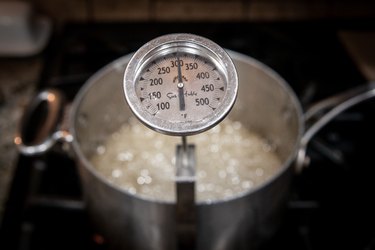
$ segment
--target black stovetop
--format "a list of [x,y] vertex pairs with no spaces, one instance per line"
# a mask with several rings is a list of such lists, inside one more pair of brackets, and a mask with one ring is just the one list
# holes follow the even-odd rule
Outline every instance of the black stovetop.
[[[249,55],[263,62],[278,72],[292,86],[305,108],[315,101],[363,83],[364,79],[348,56],[337,37],[337,30],[345,28],[357,29],[364,24],[312,23],[129,23],[117,24],[69,24],[56,34],[44,54],[45,65],[38,88],[53,87],[63,90],[71,101],[89,76],[108,63],[137,49],[143,44],[159,35],[176,32],[187,32],[202,35],[213,40],[223,47]],[[273,238],[264,244],[263,249],[359,249],[368,250],[375,249],[375,206],[372,201],[375,190],[375,166],[373,158],[374,150],[371,144],[375,139],[374,101],[370,101],[349,110],[337,118],[320,132],[313,140],[308,150],[312,163],[295,180],[293,194],[282,226]],[[0,233],[0,249],[106,249],[105,240],[91,227],[85,211],[75,164],[64,152],[57,148],[51,152],[41,157],[19,157]]]

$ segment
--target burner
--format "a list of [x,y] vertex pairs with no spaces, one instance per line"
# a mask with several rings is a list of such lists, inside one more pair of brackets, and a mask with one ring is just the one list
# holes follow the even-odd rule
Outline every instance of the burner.
[[[62,90],[71,101],[77,92],[89,77],[106,64],[137,49],[146,42],[160,35],[177,32],[186,32],[204,36],[216,42],[223,47],[249,55],[268,65],[284,77],[295,91],[303,104],[307,106],[313,102],[364,82],[363,78],[358,72],[337,39],[338,25],[326,25],[322,23],[280,23],[276,24],[226,23],[197,23],[191,24],[149,23],[99,24],[74,24],[66,25],[61,34],[57,34],[47,52],[45,66],[39,88],[53,87]],[[371,201],[375,187],[375,172],[370,142],[375,141],[374,101],[369,101],[343,113],[320,132],[312,141],[308,149],[311,164],[295,180],[293,194],[289,203],[283,223],[276,235],[261,248],[265,250],[281,248],[306,250],[317,249],[375,249],[375,207]],[[20,156],[4,216],[0,237],[0,247],[6,249],[68,249],[73,247],[83,249],[106,249],[106,240],[94,230],[87,216],[75,164],[59,147],[41,157],[28,157]]]

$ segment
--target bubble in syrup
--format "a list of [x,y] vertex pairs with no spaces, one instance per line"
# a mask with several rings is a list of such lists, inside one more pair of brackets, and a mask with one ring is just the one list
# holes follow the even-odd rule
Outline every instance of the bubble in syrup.
[[210,151],[214,153],[220,152],[219,151],[219,146],[215,144],[214,144],[210,146]]
[[142,176],[141,176],[137,178],[137,182],[139,185],[143,185],[145,182],[145,178]]
[[112,172],[112,177],[117,178],[121,177],[122,175],[122,171],[119,169],[114,169]]
[[128,192],[132,194],[136,194],[136,189],[133,187],[131,187],[127,189]]
[[103,145],[99,145],[101,146],[98,146],[96,150],[99,155],[101,155],[105,153],[106,149]]
[[150,176],[146,176],[144,177],[144,181],[146,184],[150,184],[152,182],[152,178]]
[[130,152],[121,152],[123,153],[119,153],[117,156],[117,159],[120,161],[131,161],[133,158],[133,154]]
[[256,175],[259,176],[263,176],[264,170],[260,168],[257,168],[255,171]]
[[245,189],[249,189],[253,186],[253,182],[251,181],[243,181],[241,184],[242,188]]
[[233,127],[236,131],[237,130],[241,129],[242,125],[240,122],[236,121],[234,122],[233,123]]
[[232,176],[231,182],[236,185],[240,183],[240,178],[237,176],[233,177]]
[[221,179],[225,179],[227,175],[226,171],[222,170],[221,169],[218,173],[218,174]]

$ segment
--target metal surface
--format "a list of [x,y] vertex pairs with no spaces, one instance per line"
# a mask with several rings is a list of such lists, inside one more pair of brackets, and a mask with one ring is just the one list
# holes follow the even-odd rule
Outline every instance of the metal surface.
[[196,249],[197,229],[197,218],[195,202],[195,181],[196,177],[195,172],[196,167],[195,146],[187,143],[186,137],[182,137],[182,145],[177,145],[176,152],[176,219],[177,241],[177,249]]
[[212,127],[223,119],[231,109],[235,101],[238,88],[238,80],[236,70],[231,59],[221,47],[206,38],[190,34],[172,34],[159,37],[147,43],[139,49],[131,59],[124,75],[124,90],[126,99],[132,111],[145,125],[159,132],[171,135],[190,135],[202,132]]

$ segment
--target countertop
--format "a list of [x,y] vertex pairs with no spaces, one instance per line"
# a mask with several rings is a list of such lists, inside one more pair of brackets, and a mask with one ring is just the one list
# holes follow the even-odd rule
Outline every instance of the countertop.
[[42,57],[33,57],[31,58],[7,58],[9,59],[0,58],[0,225],[1,222],[4,206],[7,199],[7,195],[17,160],[17,150],[13,142],[20,118],[24,108],[29,101],[34,92],[40,73],[42,66]]

